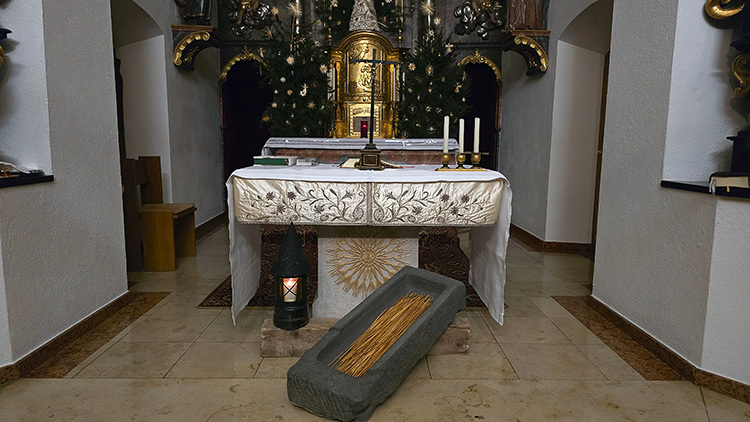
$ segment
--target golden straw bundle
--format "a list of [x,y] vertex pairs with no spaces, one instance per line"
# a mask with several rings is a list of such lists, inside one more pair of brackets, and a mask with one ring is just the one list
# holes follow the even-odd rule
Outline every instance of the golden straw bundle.
[[383,311],[363,334],[359,337],[331,363],[334,368],[348,375],[355,377],[362,377],[377,361],[434,301],[429,295],[410,292],[401,298],[392,306]]

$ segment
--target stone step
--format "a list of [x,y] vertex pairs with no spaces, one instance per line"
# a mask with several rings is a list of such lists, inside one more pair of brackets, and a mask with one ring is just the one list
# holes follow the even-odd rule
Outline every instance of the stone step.
[[[299,357],[324,337],[333,324],[337,322],[339,318],[312,318],[306,326],[296,330],[285,330],[275,327],[272,319],[267,319],[263,322],[261,330],[261,357]],[[429,351],[429,355],[445,355],[467,353],[469,349],[470,329],[468,318],[463,316],[457,316]]]

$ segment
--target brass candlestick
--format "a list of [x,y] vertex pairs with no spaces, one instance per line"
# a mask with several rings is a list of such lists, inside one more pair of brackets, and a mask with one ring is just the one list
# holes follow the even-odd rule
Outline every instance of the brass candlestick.
[[454,151],[450,152],[443,152],[435,153],[441,156],[441,160],[442,166],[436,169],[436,171],[452,171],[455,169],[450,168],[449,164],[450,166],[451,157],[457,155],[458,153]]
[[473,152],[471,156],[472,168],[479,169],[480,169],[481,157],[483,155],[487,155],[490,153],[486,152]]
[[464,164],[466,161],[466,156],[465,152],[459,152],[456,157],[457,169],[465,169]]

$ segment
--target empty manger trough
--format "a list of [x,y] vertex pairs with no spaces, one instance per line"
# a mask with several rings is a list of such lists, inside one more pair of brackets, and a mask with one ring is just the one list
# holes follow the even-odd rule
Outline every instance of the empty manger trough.
[[[454,319],[456,314],[466,305],[465,286],[461,282],[424,270],[409,267],[405,267],[336,323],[322,339],[302,356],[296,364],[289,369],[287,377],[288,398],[292,403],[318,415],[343,421],[366,420],[371,416],[374,408],[393,394],[413,367],[430,349]],[[341,357],[366,332],[381,314],[390,312],[400,304],[399,300],[410,295],[428,295],[431,302],[413,322],[406,328],[369,369],[359,376],[351,376],[334,368]]]

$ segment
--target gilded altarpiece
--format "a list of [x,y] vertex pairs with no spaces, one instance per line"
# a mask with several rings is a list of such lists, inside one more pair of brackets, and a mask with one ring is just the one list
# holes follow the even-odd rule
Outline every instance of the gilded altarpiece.
[[331,56],[334,67],[331,81],[334,85],[333,100],[336,106],[336,120],[333,136],[337,138],[359,138],[361,133],[361,120],[369,121],[371,94],[375,89],[374,138],[393,138],[396,104],[398,99],[397,86],[398,65],[388,64],[377,65],[373,88],[372,65],[368,63],[352,63],[351,60],[372,60],[372,50],[376,51],[376,60],[400,61],[400,54],[383,35],[368,31],[357,31],[345,37],[337,47],[332,50]]

